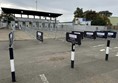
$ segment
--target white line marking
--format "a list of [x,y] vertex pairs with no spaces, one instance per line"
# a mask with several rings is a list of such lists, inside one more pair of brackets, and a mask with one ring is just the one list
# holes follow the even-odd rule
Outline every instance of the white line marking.
[[92,47],[97,47],[104,46],[104,44],[100,44],[98,45]]
[[101,45],[97,45],[100,46],[104,46],[104,44],[99,44]]
[[40,74],[41,79],[43,83],[49,83],[49,82],[46,77],[45,74]]
[[100,51],[105,51],[105,49],[101,49]]
[[118,47],[114,47],[116,50]]
[[118,55],[118,51],[116,55],[117,57]]

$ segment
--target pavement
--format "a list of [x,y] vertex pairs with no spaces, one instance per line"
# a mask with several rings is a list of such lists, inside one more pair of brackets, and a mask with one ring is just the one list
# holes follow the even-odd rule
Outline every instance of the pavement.
[[[32,38],[34,37],[29,34],[25,32],[18,30],[16,30],[14,34],[15,36],[14,35],[16,41],[17,40],[31,40],[36,38]],[[9,33],[13,30],[7,29],[0,29],[0,41],[8,41],[9,40],[8,37]]]
[[[19,32],[18,30],[19,35],[15,35],[16,40],[15,38],[13,49],[14,48],[15,69],[16,77],[16,83],[117,83],[118,81],[118,41],[118,37],[115,39],[110,39],[111,41],[109,59],[108,61],[105,61],[105,52],[107,41],[107,39],[98,38],[95,40],[91,40],[93,39],[86,38],[82,40],[82,45],[80,46],[76,45],[75,54],[75,66],[72,70],[71,65],[71,59],[70,61],[71,53],[71,44],[65,41],[65,39],[45,39],[43,43],[41,43],[41,42],[31,38],[27,39],[28,35],[22,36],[21,32],[22,33],[26,34],[25,33],[21,31]],[[8,48],[9,42],[0,36],[1,39],[0,44],[0,83],[12,83],[11,80],[11,74],[10,65],[9,52]],[[7,32],[3,32],[7,39],[7,36],[8,32],[6,31]]]

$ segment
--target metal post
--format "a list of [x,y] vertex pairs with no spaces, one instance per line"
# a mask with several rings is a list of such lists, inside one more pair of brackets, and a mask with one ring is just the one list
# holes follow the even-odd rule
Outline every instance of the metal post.
[[105,59],[107,61],[108,61],[109,53],[110,41],[111,40],[107,40],[106,54]]
[[9,50],[10,58],[10,62],[11,70],[12,82],[16,82],[15,71],[14,61],[13,48],[10,47]]
[[37,0],[36,1],[36,11],[37,9]]
[[72,44],[72,48],[71,55],[71,68],[74,68],[74,63],[75,51],[75,44]]
[[57,28],[56,25],[56,17],[55,20],[54,26],[55,34],[55,40],[56,38],[57,29],[55,28]]

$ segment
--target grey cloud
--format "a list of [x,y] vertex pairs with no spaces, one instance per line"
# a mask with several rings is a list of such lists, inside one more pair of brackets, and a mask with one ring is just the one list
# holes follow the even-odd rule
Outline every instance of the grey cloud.
[[[64,17],[68,17],[66,18],[71,19],[69,21],[73,19],[73,13],[76,9],[78,7],[83,8],[84,12],[85,10],[89,10],[91,9],[97,11],[108,10],[115,14],[116,15],[118,14],[117,9],[118,9],[117,4],[118,4],[118,0],[38,0],[36,1],[38,1],[38,10],[49,11],[55,12],[62,13]],[[36,2],[35,4],[35,2],[36,0],[8,0],[2,0],[3,3],[13,4],[18,7],[21,7],[27,9],[31,9],[29,8],[35,9]],[[69,17],[70,16],[72,17]]]

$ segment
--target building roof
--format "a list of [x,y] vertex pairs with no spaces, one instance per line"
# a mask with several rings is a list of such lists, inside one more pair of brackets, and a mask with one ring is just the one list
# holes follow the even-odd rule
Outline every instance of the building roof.
[[7,8],[2,8],[4,7],[1,8],[4,13],[11,14],[18,14],[31,15],[39,16],[50,17],[55,17],[53,18],[63,15],[58,13],[53,13],[40,11],[36,11],[28,10],[19,9]]

